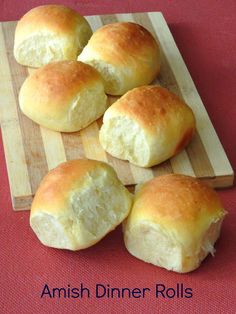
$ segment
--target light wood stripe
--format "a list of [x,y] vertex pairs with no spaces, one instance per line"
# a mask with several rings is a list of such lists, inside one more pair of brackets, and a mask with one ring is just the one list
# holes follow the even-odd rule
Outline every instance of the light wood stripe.
[[65,152],[61,135],[61,133],[52,131],[42,127],[40,127],[42,137],[43,141],[44,149],[45,150],[48,167],[49,170],[53,169],[61,163],[66,161],[66,156]]
[[[182,94],[187,103],[191,106],[197,118],[198,126],[198,131],[214,171],[215,175],[223,175],[226,171],[229,173],[233,173],[232,167],[230,165],[223,148],[219,140],[210,120],[190,75],[187,68],[177,47],[162,14],[148,13],[155,30],[158,32],[158,36],[162,43],[162,46],[169,63],[175,76]],[[168,41],[165,39],[168,38]]]
[[[7,162],[7,167],[9,175],[9,180],[10,186],[13,196],[13,201],[14,203],[14,198],[18,196],[31,194],[31,188],[30,183],[25,156],[23,148],[21,133],[19,125],[17,121],[9,121],[5,124],[3,120],[1,124],[2,135],[5,153],[6,158]],[[18,147],[16,155],[15,148]],[[8,98],[8,105],[10,98]],[[10,138],[11,142],[7,139]]]
[[153,172],[151,168],[142,168],[134,165],[130,163],[130,168],[134,178],[135,182],[139,184],[147,181],[153,178],[154,176]]
[[91,124],[86,128],[81,130],[80,132],[83,145],[85,154],[87,158],[107,162],[107,159],[105,151],[102,148],[100,144],[98,135],[99,129],[97,123],[98,122],[95,122]]
[[91,27],[93,32],[95,31],[99,28],[103,26],[102,22],[99,16],[89,16],[85,18],[88,20],[88,21]]
[[[15,95],[11,83],[11,74],[8,62],[2,26],[0,24],[0,72],[2,76],[2,80],[0,86],[1,102],[0,100],[1,114],[1,123],[2,135],[5,153],[10,185],[14,205],[15,202],[13,198],[24,195],[32,195],[26,160],[23,145],[22,136],[17,113]],[[17,147],[17,154],[15,150]]]
[[131,13],[123,13],[119,14],[116,14],[116,17],[119,22],[134,22],[134,21],[133,17]]
[[195,174],[192,166],[187,154],[185,150],[181,151],[183,152],[177,153],[179,154],[171,158],[170,162],[174,173],[178,173],[187,175],[191,176],[195,176]]

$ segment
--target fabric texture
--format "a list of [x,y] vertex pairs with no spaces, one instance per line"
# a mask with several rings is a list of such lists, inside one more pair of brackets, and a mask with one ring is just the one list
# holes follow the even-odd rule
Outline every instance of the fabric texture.
[[[0,137],[0,263],[1,267],[0,282],[0,313],[155,313],[236,313],[236,190],[232,188],[218,191],[228,214],[223,224],[221,238],[217,243],[215,257],[209,256],[198,270],[184,275],[178,274],[147,264],[129,255],[124,246],[120,227],[95,246],[79,252],[72,252],[47,248],[40,244],[29,226],[29,212],[13,212],[11,204],[10,193],[2,142]],[[45,3],[62,3],[72,7],[84,15],[90,15],[110,13],[151,11],[162,11],[205,105],[210,117],[232,165],[236,169],[236,109],[235,102],[236,96],[235,81],[236,65],[236,42],[235,37],[236,21],[235,17],[236,5],[235,0],[221,1],[210,0],[206,1],[180,0],[176,1],[152,0],[131,1],[125,0],[69,1],[45,1],[31,0],[13,1],[1,0],[0,21],[16,20],[32,7]],[[150,288],[151,292],[143,298],[95,298],[95,284],[111,285],[109,287]],[[45,283],[51,288],[80,287],[81,283],[91,291],[90,298],[58,298],[40,297]],[[187,288],[192,288],[193,298],[155,298],[155,284],[161,284],[176,289],[178,283]]]

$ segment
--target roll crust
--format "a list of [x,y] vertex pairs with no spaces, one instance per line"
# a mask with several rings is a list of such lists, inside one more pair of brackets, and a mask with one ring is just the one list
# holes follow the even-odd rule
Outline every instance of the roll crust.
[[31,218],[38,212],[42,211],[49,214],[54,214],[58,215],[63,214],[65,210],[64,206],[65,206],[67,202],[68,192],[74,190],[72,189],[78,188],[83,184],[83,180],[79,180],[82,178],[88,173],[92,171],[96,167],[105,168],[106,165],[93,160],[74,160],[60,164],[58,167],[57,167],[49,171],[42,181],[35,195],[34,200],[31,207]]
[[57,167],[49,172],[42,181],[36,193],[32,204],[30,216],[30,224],[40,241],[45,245],[57,248],[73,250],[77,250],[86,248],[96,243],[112,230],[126,218],[132,205],[132,196],[128,191],[121,183],[112,167],[105,163],[92,160],[73,160],[61,164]]
[[130,22],[119,22],[105,25],[97,30],[90,39],[89,44],[92,50],[100,52],[104,60],[108,62],[112,60],[113,63],[117,65],[127,63],[127,56],[131,55],[134,57],[136,56],[141,59],[141,56],[147,57],[155,51],[157,53],[158,49],[159,50],[156,42],[150,33],[142,26],[138,24]]
[[32,9],[25,14],[19,21],[16,26],[14,46],[14,54],[17,61],[21,64],[34,67],[39,67],[53,61],[68,60],[76,60],[77,57],[87,43],[93,32],[85,18],[75,11],[63,5],[43,5]]
[[177,96],[166,89],[159,86],[143,86],[134,89],[125,94],[117,101],[105,112],[103,120],[103,125],[100,131],[100,141],[104,149],[114,156],[121,159],[126,159],[135,164],[142,167],[149,167],[158,164],[175,155],[187,145],[194,135],[196,127],[195,117],[190,107]]
[[159,46],[151,34],[143,27],[135,23],[125,22],[119,22],[117,23],[109,24],[102,27],[93,34],[83,52],[79,55],[78,60],[88,63],[96,67],[100,72],[102,74],[105,81],[105,89],[108,94],[115,95],[121,95],[135,87],[151,83],[158,74],[160,70],[160,57]]
[[94,121],[103,114],[107,107],[107,98],[104,92],[104,88],[102,79],[100,75],[95,69],[88,65],[77,61],[61,61],[46,65],[35,71],[26,79],[21,88],[19,95],[19,101],[20,107],[24,114],[37,123],[50,129],[63,132],[70,132],[77,131]]
[[150,219],[155,222],[164,224],[168,222],[168,227],[172,227],[184,234],[186,232],[199,234],[202,229],[194,228],[195,224],[198,220],[204,224],[210,217],[217,218],[221,217],[223,212],[219,198],[216,192],[205,183],[198,180],[192,177],[178,174],[168,174],[152,179],[140,188],[135,198],[135,205],[132,211],[132,218],[136,217],[139,219]]
[[[172,270],[179,272],[189,272],[199,267],[200,263],[210,253],[214,254],[214,244],[219,236],[221,224],[226,212],[223,208],[218,196],[214,190],[204,183],[194,178],[177,174],[170,174],[155,178],[144,184],[135,195],[134,204],[130,214],[124,224],[124,237],[126,246],[129,252],[135,256],[147,262]],[[137,239],[143,237],[142,243]]]

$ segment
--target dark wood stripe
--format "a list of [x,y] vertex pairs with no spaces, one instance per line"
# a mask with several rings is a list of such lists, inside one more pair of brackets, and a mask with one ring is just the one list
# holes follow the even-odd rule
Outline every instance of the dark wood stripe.
[[109,95],[108,98],[108,106],[110,106],[120,98],[119,96],[113,96]]
[[115,170],[118,176],[124,185],[131,185],[136,184],[132,173],[131,171],[130,164],[129,162],[124,160],[118,159],[114,157],[107,153],[106,152],[108,162]]
[[26,196],[17,197],[13,197],[12,201],[13,205],[13,209],[17,211],[22,210],[29,210],[31,206],[33,198],[34,195],[24,195]]
[[63,143],[65,150],[66,157],[67,161],[75,159],[81,159],[86,158],[83,147],[82,140],[80,134],[80,132],[75,132],[73,133],[61,133]]
[[223,175],[225,176],[220,176],[212,178],[213,177],[209,178],[206,177],[200,178],[200,180],[206,183],[210,186],[216,189],[225,189],[234,186],[234,176],[232,175]]
[[169,160],[166,161],[156,166],[152,167],[153,172],[154,176],[158,176],[166,174],[173,173],[173,169],[172,168]]
[[[15,24],[3,23],[3,31],[7,52],[8,60],[10,68],[11,74],[14,93],[17,104],[17,109],[19,122],[22,134],[22,137],[26,160],[30,181],[31,188],[33,195],[37,189],[42,178],[47,173],[48,169],[44,148],[39,126],[21,113],[18,103],[18,96],[20,88],[28,74],[27,68],[22,66],[17,63],[13,55],[14,38]],[[16,152],[17,154],[17,147]]]
[[208,178],[210,177],[214,178],[215,176],[213,168],[210,162],[207,154],[203,145],[200,137],[198,133],[196,133],[194,137],[186,148],[186,150],[193,168],[194,172],[195,173],[197,177],[203,177]]
[[112,23],[116,23],[118,20],[116,16],[114,15],[101,15],[100,17],[103,24],[104,25]]
[[96,121],[96,122],[98,126],[99,129],[99,131],[103,123],[103,117],[102,117],[100,118]]
[[[194,172],[197,177],[208,176],[214,177],[215,176],[213,168],[204,147],[199,134],[196,135],[187,148],[186,151],[192,165]],[[162,50],[161,53],[161,71],[159,77],[159,81],[161,85],[167,88],[176,94],[183,99],[183,96],[179,88],[178,84],[171,68]],[[159,42],[158,38],[158,34],[156,34],[153,26],[148,14],[144,13],[133,13],[134,21],[142,25],[146,28],[154,35],[155,39]],[[204,167],[201,166],[204,165]]]

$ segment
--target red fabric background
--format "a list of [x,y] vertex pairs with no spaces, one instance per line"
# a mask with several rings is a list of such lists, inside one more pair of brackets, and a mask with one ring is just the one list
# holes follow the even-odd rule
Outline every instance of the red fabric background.
[[[11,205],[9,187],[1,137],[0,140],[0,264],[1,268],[0,281],[0,313],[121,313],[236,313],[236,197],[235,188],[218,192],[229,213],[223,225],[221,237],[216,246],[216,258],[208,257],[198,270],[190,274],[180,275],[163,270],[137,260],[127,253],[123,245],[120,228],[110,234],[100,243],[89,249],[76,253],[46,248],[39,243],[29,226],[29,212],[13,213]],[[110,0],[62,1],[55,2],[69,5],[85,15],[117,12],[162,11],[167,21],[178,46],[181,52],[234,169],[236,168],[236,108],[235,104],[236,42],[235,38],[236,24],[236,4],[235,0],[219,1],[214,0],[202,1],[161,1],[149,0],[132,1]],[[169,287],[175,287],[178,282],[193,289],[193,297],[189,299],[156,299],[154,292],[143,299],[95,299],[92,295],[91,299],[40,299],[40,294],[45,283],[52,287],[79,286],[81,282],[92,290],[96,283],[109,284],[113,287],[154,287],[156,283],[162,283]],[[52,3],[56,1],[15,1],[1,0],[0,21],[15,20],[32,7],[44,3]]]

